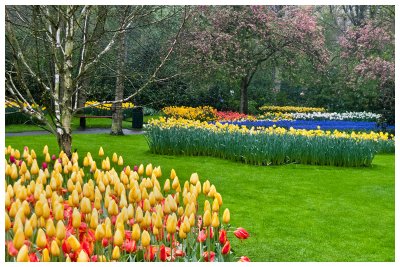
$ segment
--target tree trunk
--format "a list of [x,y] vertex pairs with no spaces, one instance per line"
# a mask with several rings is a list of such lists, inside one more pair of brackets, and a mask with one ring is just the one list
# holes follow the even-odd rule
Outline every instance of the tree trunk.
[[273,69],[273,82],[274,82],[273,86],[273,90],[274,100],[275,104],[277,104],[277,97],[281,89],[281,77],[279,67],[275,66]]
[[240,113],[248,114],[248,88],[249,84],[247,76],[243,78],[242,79],[241,83],[240,98]]
[[[126,32],[122,32],[119,36],[117,40],[119,46],[118,49],[118,58],[117,56],[118,64],[117,75],[116,80],[115,101],[122,100],[124,95],[124,75],[125,63],[127,55],[126,46]],[[123,117],[122,103],[114,103],[112,109],[112,120],[111,135],[123,135],[122,125]],[[121,23],[123,22],[123,18],[121,15]]]

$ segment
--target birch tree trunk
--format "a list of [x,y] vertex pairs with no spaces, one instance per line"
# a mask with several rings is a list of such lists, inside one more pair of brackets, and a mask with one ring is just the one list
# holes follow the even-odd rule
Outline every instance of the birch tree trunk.
[[[126,31],[125,31],[119,35],[117,39],[118,47],[118,56],[117,58],[118,62],[116,82],[115,97],[115,101],[123,100],[124,95],[124,91],[125,63],[127,55],[126,46]],[[122,102],[118,102],[113,104],[112,109],[112,118],[111,135],[123,135],[122,125],[123,117]],[[122,14],[120,20],[122,26],[124,18]]]

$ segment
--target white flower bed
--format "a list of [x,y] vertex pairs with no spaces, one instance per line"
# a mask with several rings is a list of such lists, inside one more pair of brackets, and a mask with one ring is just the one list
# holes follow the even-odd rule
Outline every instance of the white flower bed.
[[370,112],[350,112],[338,113],[334,112],[330,113],[326,112],[315,112],[311,113],[291,113],[293,119],[301,120],[299,119],[308,120],[361,120],[375,121],[381,117],[381,115]]

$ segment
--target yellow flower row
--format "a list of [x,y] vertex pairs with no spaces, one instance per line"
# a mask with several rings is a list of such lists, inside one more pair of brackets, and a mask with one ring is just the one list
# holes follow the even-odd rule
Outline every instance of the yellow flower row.
[[[112,104],[103,104],[101,105],[95,106],[94,108],[107,110],[111,110],[112,106]],[[129,102],[125,102],[127,103],[122,103],[122,108],[125,109],[133,108],[134,106],[134,104]],[[85,103],[85,107],[86,107],[100,103],[97,101],[88,101],[86,102]]]
[[349,133],[336,130],[334,131],[326,131],[318,129],[314,130],[296,129],[292,127],[288,129],[274,126],[268,127],[247,128],[245,125],[240,126],[232,124],[222,124],[217,121],[214,125],[204,121],[182,119],[182,118],[177,119],[173,118],[159,118],[161,119],[149,121],[149,124],[164,129],[175,127],[203,129],[207,129],[214,132],[224,132],[250,134],[260,134],[264,133],[271,134],[278,134],[282,135],[284,134],[308,136],[308,137],[317,136],[322,136],[334,138],[349,138],[359,140],[372,140],[376,141],[383,140],[394,139],[394,135],[392,134],[381,132],[376,132],[372,131],[368,133],[366,132],[354,132]]
[[201,106],[193,108],[194,107],[179,106],[181,107],[175,106],[171,106],[167,107],[165,107],[162,111],[164,112],[167,117],[180,118],[182,118],[192,120],[208,121],[216,119],[215,118],[217,113],[216,109],[210,106]]
[[304,113],[311,112],[323,112],[327,110],[324,108],[305,107],[287,106],[263,106],[259,109],[263,111],[278,112],[300,112]]
[[[13,101],[7,101],[6,99],[5,103],[5,107],[7,108],[12,107],[18,108],[20,107],[18,103]],[[45,110],[46,108],[47,107],[42,107],[38,105],[32,104],[30,104],[31,107],[35,109],[40,108],[41,110]],[[23,103],[23,106],[26,107],[29,105],[27,103]]]
[[286,120],[293,120],[293,116],[289,113],[275,112],[265,112],[264,114],[259,116],[258,118],[259,120],[264,119],[269,119],[273,121]]

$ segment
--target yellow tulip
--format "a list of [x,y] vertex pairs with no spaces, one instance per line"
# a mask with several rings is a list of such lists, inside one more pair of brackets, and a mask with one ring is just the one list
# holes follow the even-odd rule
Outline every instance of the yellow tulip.
[[171,179],[173,180],[176,176],[176,173],[174,169],[171,169],[170,178]]
[[29,257],[28,252],[29,254],[29,250],[27,246],[28,245],[23,245],[19,251],[17,257],[17,262],[29,262]]
[[176,213],[172,213],[172,215],[168,216],[167,223],[167,232],[171,234],[174,234],[176,231],[177,222],[177,218],[175,214]]
[[26,220],[24,230],[25,237],[28,239],[33,235],[33,228],[31,224],[30,220]]
[[80,204],[80,209],[82,213],[86,214],[91,213],[92,209],[91,203],[89,199],[87,197],[83,197]]
[[208,181],[204,182],[203,187],[203,194],[206,195],[209,193],[210,189],[210,182],[207,180]]
[[148,247],[150,244],[150,236],[149,234],[145,229],[142,234],[141,241],[142,246],[144,247]]
[[104,155],[104,151],[102,147],[100,147],[98,155],[101,157],[105,156]]
[[144,168],[143,164],[140,164],[139,169],[138,167],[138,172],[139,176],[142,176],[144,172]]
[[72,216],[72,226],[75,228],[79,228],[81,224],[81,215],[78,209],[76,208],[74,208]]
[[13,243],[14,247],[18,250],[24,245],[25,238],[25,234],[24,233],[23,228],[21,228],[16,231],[16,232],[13,239]]
[[115,201],[116,200],[112,199],[109,204],[108,208],[108,212],[111,216],[115,216],[118,215],[119,211],[118,213],[118,206]]
[[219,227],[219,220],[218,213],[214,212],[216,213],[213,213],[212,220],[212,227],[216,228]]
[[39,172],[39,167],[37,163],[36,159],[34,159],[31,167],[30,173],[33,175],[37,175]]
[[213,212],[218,212],[219,211],[219,207],[218,200],[215,198],[213,202],[212,209]]
[[50,262],[50,258],[48,249],[46,248],[42,250],[42,262]]
[[190,183],[193,183],[191,184],[196,185],[199,180],[198,174],[197,173],[193,173],[190,178]]
[[98,224],[98,213],[97,209],[93,209],[90,219],[90,223],[89,224],[90,228],[95,229],[97,228]]
[[77,251],[81,246],[79,242],[74,235],[70,235],[67,240],[67,242],[70,246],[73,251]]
[[56,230],[54,224],[53,219],[48,219],[46,223],[46,232],[47,236],[52,237],[56,236]]
[[56,229],[56,235],[57,239],[61,241],[62,240],[64,239],[66,235],[66,231],[65,226],[62,220],[61,220],[57,222]]
[[183,227],[180,227],[179,232],[179,237],[182,239],[186,239],[187,236],[184,230],[183,231]]
[[152,165],[150,162],[146,167],[146,176],[150,177],[152,175],[153,169]]
[[211,216],[210,210],[206,210],[204,213],[203,218],[203,222],[204,226],[208,227],[209,226],[210,226],[212,221]]
[[136,241],[137,242],[140,238],[140,228],[138,224],[137,223],[133,225],[132,230],[132,239]]
[[5,214],[5,227],[6,233],[11,227],[11,221],[9,216],[7,212]]
[[123,160],[122,156],[119,156],[118,160],[118,164],[117,162],[118,166],[122,166],[123,164]]
[[85,251],[85,250],[82,249],[78,255],[77,260],[77,262],[89,262],[89,257]]
[[223,216],[223,222],[226,224],[228,224],[230,220],[230,212],[228,208],[227,207],[224,211]]
[[48,152],[45,157],[45,160],[48,164],[51,160],[50,155]]
[[102,240],[105,235],[105,230],[103,226],[103,225],[100,224],[96,227],[95,234],[96,241]]
[[61,204],[57,203],[54,208],[53,211],[54,215],[54,219],[58,221],[64,219],[64,206]]
[[208,195],[208,196],[213,198],[216,192],[216,189],[214,185],[211,185]]
[[112,252],[112,259],[114,260],[118,260],[120,257],[120,250],[118,246],[115,246]]
[[54,239],[51,243],[51,246],[50,251],[52,255],[52,256],[56,256],[56,257],[60,255],[60,249],[56,241]]
[[121,246],[123,244],[124,240],[124,233],[119,229],[118,228],[115,232],[114,237],[114,244],[117,246]]

